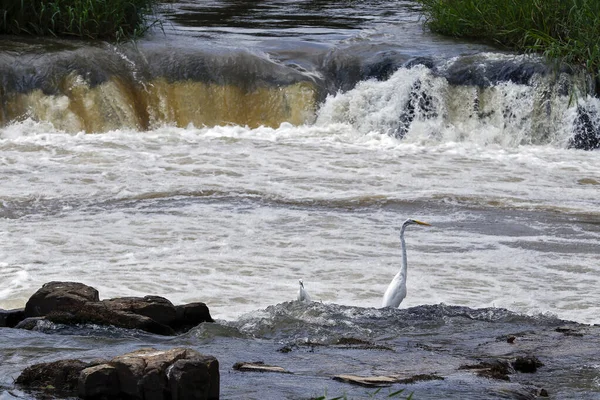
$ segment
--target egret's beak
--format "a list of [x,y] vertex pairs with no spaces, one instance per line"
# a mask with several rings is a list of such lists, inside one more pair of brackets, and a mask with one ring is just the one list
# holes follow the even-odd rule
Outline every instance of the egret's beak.
[[431,224],[424,222],[416,220],[413,221],[416,222],[418,224],[427,226],[431,226]]

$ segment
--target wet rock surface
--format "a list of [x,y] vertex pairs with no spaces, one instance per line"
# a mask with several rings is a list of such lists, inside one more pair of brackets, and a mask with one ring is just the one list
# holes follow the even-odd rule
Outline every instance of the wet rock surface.
[[255,362],[238,362],[233,365],[232,369],[239,371],[264,372],[289,373],[290,372],[281,367],[272,365],[268,365],[261,361]]
[[0,310],[0,327],[14,327],[31,330],[38,329],[47,321],[54,323],[67,325],[86,324],[111,325],[128,329],[136,329],[162,335],[171,335],[188,330],[197,325],[204,322],[214,322],[205,303],[198,302],[175,306],[169,300],[159,296],[127,297],[108,299],[100,301],[98,292],[95,288],[76,282],[49,282],[32,295],[28,301],[24,310]]
[[100,360],[88,363],[77,360],[64,360],[48,363],[35,364],[25,369],[16,380],[16,384],[30,390],[40,391],[50,396],[68,397],[76,395],[83,399],[116,399],[120,398],[135,399],[182,399],[213,400],[219,398],[220,384],[218,361],[213,356],[205,356],[194,350],[182,348],[163,350],[148,348],[125,354],[106,361]]
[[[600,327],[579,324],[544,315],[526,316],[495,308],[477,309],[439,304],[391,310],[342,306],[334,304],[287,302],[248,314],[234,321],[218,321],[212,324],[202,324],[179,336],[162,336],[107,327],[85,327],[53,328],[50,324],[44,331],[2,330],[5,334],[0,346],[0,354],[15,352],[25,359],[51,362],[61,359],[77,358],[89,363],[98,358],[113,361],[115,355],[139,350],[139,346],[150,346],[167,351],[176,345],[219,357],[222,398],[266,399],[335,397],[345,395],[350,399],[385,398],[387,394],[404,389],[403,395],[414,393],[413,398],[489,400],[494,399],[534,399],[542,397],[589,400],[600,398],[597,361],[600,356]],[[143,364],[133,359],[122,360],[117,357],[116,362],[96,361],[84,370],[90,375],[87,392],[95,393],[117,377],[125,383],[123,371],[141,371]],[[148,370],[144,381],[147,388],[167,388],[164,379]],[[24,368],[6,362],[0,365],[0,375],[15,379]],[[130,382],[122,390],[132,396],[137,384]],[[190,366],[178,366],[176,370],[184,379]],[[12,380],[0,379],[0,388],[13,386]],[[33,398],[19,392],[22,398]]]

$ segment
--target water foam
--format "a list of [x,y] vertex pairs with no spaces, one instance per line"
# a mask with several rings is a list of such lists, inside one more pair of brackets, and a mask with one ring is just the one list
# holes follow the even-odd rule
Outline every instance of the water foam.
[[360,82],[353,90],[329,96],[318,112],[317,125],[326,126],[335,123],[345,123],[364,135],[376,133],[402,138],[407,142],[428,145],[456,142],[474,143],[481,146],[498,145],[509,148],[524,145],[550,145],[554,147],[567,147],[575,134],[582,109],[588,110],[586,115],[590,115],[589,128],[598,130],[600,124],[597,117],[599,108],[598,99],[583,94],[576,100],[563,90],[565,85],[572,86],[572,91],[577,92],[577,77],[563,74],[559,76],[534,74],[527,84],[506,81],[487,86],[451,84],[442,74],[422,65],[418,65],[411,68],[400,68],[386,81],[371,80]]

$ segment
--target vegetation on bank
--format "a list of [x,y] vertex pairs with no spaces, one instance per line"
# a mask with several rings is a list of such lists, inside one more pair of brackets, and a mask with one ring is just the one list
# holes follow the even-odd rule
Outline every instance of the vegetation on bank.
[[427,18],[427,24],[433,31],[446,35],[488,41],[516,50],[540,52],[551,58],[573,64],[583,65],[598,78],[600,74],[600,0],[416,0],[423,5],[423,11]]
[[41,36],[68,36],[120,40],[139,36],[145,32],[153,22],[151,19],[156,0],[8,0],[0,0],[0,9],[2,13],[0,20],[0,34],[23,34]]

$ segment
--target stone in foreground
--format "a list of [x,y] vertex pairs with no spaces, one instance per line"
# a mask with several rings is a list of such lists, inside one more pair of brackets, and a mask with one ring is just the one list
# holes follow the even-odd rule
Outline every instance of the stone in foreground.
[[178,348],[163,350],[148,348],[118,356],[108,361],[97,361],[89,364],[78,360],[64,360],[33,365],[24,370],[16,380],[17,384],[27,389],[44,391],[47,395],[69,397],[76,395],[83,399],[112,399],[125,398],[135,400],[213,400],[219,399],[220,389],[220,378],[218,361],[215,357],[203,355],[192,349]]

